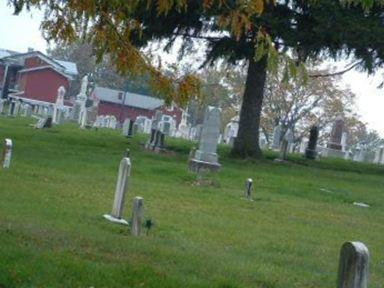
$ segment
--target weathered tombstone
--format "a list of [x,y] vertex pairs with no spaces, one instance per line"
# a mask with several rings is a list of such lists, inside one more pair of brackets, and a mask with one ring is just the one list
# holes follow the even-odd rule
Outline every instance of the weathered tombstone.
[[87,112],[85,126],[87,128],[92,128],[97,120],[98,110],[98,106],[91,106],[86,109],[86,114]]
[[9,103],[9,107],[7,108],[9,108],[8,113],[9,116],[14,116],[15,114],[15,109],[16,103],[15,101],[11,99]]
[[276,150],[280,148],[281,134],[281,127],[282,126],[278,125],[274,127],[273,134],[273,141],[272,146],[271,148]]
[[64,107],[64,98],[66,91],[66,89],[62,86],[61,86],[58,88],[56,101],[53,110],[53,122],[57,124],[59,124],[62,120],[62,113],[61,113]]
[[3,113],[4,105],[5,100],[0,98],[0,114],[2,114]]
[[359,146],[357,146],[355,150],[355,153],[353,155],[353,161],[358,162],[363,162],[365,157],[364,158],[365,154],[364,156],[364,150]]
[[288,150],[290,146],[293,142],[293,133],[291,129],[288,129],[284,135],[284,137],[283,137],[280,149],[280,159],[285,160],[287,155]]
[[10,167],[10,165],[12,154],[12,148],[13,144],[11,139],[6,138],[4,141],[3,151],[2,162],[2,167],[6,169]]
[[345,152],[347,151],[347,147],[348,133],[344,131],[342,133],[341,140],[340,145],[341,143],[342,151]]
[[160,130],[163,134],[168,135],[172,134],[171,133],[171,123],[167,121],[162,121],[160,124]]
[[245,187],[245,191],[244,195],[246,199],[251,200],[252,200],[253,181],[251,178],[249,178],[246,180]]
[[21,103],[20,99],[18,102],[17,100],[15,104],[13,116],[18,116],[20,111]]
[[50,116],[46,118],[45,121],[45,122],[42,128],[51,128],[52,126],[52,117]]
[[132,235],[136,236],[140,236],[142,228],[143,216],[143,198],[141,197],[136,197],[133,199],[132,212],[131,232]]
[[312,126],[310,130],[310,134],[309,138],[308,145],[305,151],[305,157],[308,159],[312,159],[312,160],[316,159],[317,155],[317,149],[316,151],[317,146],[317,142],[319,133],[319,130],[317,126]]
[[376,151],[375,153],[375,157],[373,162],[377,164],[383,164],[384,160],[384,146],[380,146]]
[[340,115],[339,117],[337,117],[334,124],[333,125],[330,137],[330,141],[328,143],[327,147],[331,149],[338,150],[342,150],[342,139],[344,131],[344,121]]
[[202,129],[199,142],[199,149],[195,153],[193,157],[189,162],[189,169],[192,171],[197,172],[201,169],[207,169],[211,171],[216,171],[220,168],[220,164],[218,162],[218,156],[216,152],[217,150],[218,140],[220,133],[221,109],[216,107],[208,106],[205,115]]
[[132,137],[133,135],[133,126],[134,122],[128,118],[126,118],[123,124],[122,135],[126,137]]
[[103,215],[104,218],[112,222],[123,224],[128,224],[127,220],[122,219],[125,197],[126,192],[128,188],[131,165],[130,158],[124,157],[120,162],[118,175],[115,193],[113,205],[111,214],[107,214]]
[[37,122],[34,126],[35,129],[42,129],[44,127],[46,120],[46,118],[39,118]]
[[368,282],[369,251],[367,247],[361,242],[347,242],[342,245],[340,252],[339,267],[338,273],[337,288],[367,288]]
[[236,137],[237,137],[239,126],[239,116],[234,116],[226,126],[224,132],[223,139],[225,143],[230,144],[230,146],[233,146],[233,142]]

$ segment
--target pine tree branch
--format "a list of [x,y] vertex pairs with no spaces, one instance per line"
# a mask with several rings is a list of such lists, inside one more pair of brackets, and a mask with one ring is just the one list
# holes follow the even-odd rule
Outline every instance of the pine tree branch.
[[193,35],[186,33],[179,33],[173,32],[172,35],[184,37],[187,37],[197,39],[211,41],[215,41],[223,39],[223,37],[219,37],[205,36]]
[[338,76],[343,74],[351,70],[361,64],[364,61],[357,61],[350,66],[343,70],[336,72],[321,74],[311,74],[307,76],[313,78],[325,77],[329,77]]

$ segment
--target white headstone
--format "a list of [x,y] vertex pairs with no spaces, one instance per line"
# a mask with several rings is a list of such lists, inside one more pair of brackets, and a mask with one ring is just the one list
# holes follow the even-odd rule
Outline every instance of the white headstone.
[[107,214],[103,217],[113,222],[121,223],[126,225],[127,223],[122,217],[126,192],[127,192],[128,188],[131,165],[130,158],[124,157],[120,162],[118,175],[112,211],[110,215]]
[[4,142],[3,153],[3,162],[2,160],[3,168],[5,168],[6,169],[10,167],[11,160],[12,154],[12,148],[13,144],[11,139],[6,138]]
[[218,140],[220,135],[221,109],[219,108],[208,106],[205,115],[202,129],[201,130],[199,144],[199,149],[195,151],[193,158],[189,160],[189,170],[200,173],[201,169],[207,169],[211,171],[216,171],[220,168],[220,164],[218,162],[218,156],[216,152],[217,150]]

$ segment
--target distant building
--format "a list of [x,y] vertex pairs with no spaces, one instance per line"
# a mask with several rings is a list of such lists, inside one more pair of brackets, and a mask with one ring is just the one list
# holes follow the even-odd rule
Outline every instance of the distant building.
[[56,102],[58,87],[63,86],[68,92],[72,80],[78,75],[77,67],[75,63],[54,59],[38,51],[30,51],[26,53],[19,53],[7,50],[0,49],[0,98],[7,98],[9,97],[22,100],[28,103],[42,105]]
[[114,115],[118,121],[118,122],[123,123],[124,119],[128,118],[134,121],[139,116],[145,116],[151,119],[159,109],[164,114],[172,117],[177,126],[181,122],[182,110],[174,105],[167,107],[162,99],[151,97],[145,95],[127,92],[100,87],[96,87],[94,91],[94,97],[100,99],[98,113],[100,115]]

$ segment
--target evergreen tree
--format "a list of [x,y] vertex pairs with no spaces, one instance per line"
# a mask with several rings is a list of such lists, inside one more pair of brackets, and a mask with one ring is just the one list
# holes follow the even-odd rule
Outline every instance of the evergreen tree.
[[184,40],[180,53],[181,57],[188,55],[188,49],[192,47],[193,39],[205,40],[207,47],[205,64],[223,58],[232,63],[244,60],[248,62],[248,72],[241,110],[239,132],[232,151],[234,155],[258,157],[262,154],[258,144],[260,120],[267,70],[279,62],[277,54],[286,55],[287,50],[296,58],[285,61],[284,74],[296,75],[300,63],[311,57],[329,56],[335,58],[347,55],[356,58],[360,67],[370,72],[383,65],[384,54],[383,23],[383,9],[376,1],[368,0],[288,0],[282,1],[260,0],[152,0],[140,0],[130,1],[122,0],[106,1],[98,0],[76,1],[12,0],[17,13],[25,7],[42,6],[47,3],[47,17],[42,26],[49,39],[72,41],[79,34],[85,33],[99,55],[109,52],[119,71],[126,70],[149,74],[153,88],[163,95],[169,95],[168,99],[176,99],[182,103],[197,92],[198,85],[193,75],[187,75],[182,80],[168,79],[151,66],[135,47],[143,47],[151,41],[167,41],[167,49],[178,37]]

